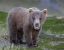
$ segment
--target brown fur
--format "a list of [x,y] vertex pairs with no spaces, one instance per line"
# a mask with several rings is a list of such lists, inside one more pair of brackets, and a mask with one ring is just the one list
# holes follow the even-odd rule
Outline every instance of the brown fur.
[[[10,38],[10,43],[16,43],[14,44],[19,43],[21,43],[22,42],[23,34],[25,35],[26,43],[29,44],[33,44],[31,45],[35,44],[40,30],[34,30],[32,22],[30,20],[31,17],[30,16],[29,9],[24,8],[20,7],[16,7],[18,8],[13,8],[8,14],[7,20],[7,24],[9,32]],[[31,8],[35,11],[38,10],[39,12],[40,10],[36,8]],[[30,34],[32,31],[32,37],[31,39],[31,34]],[[45,19],[45,18],[44,17],[44,19]]]

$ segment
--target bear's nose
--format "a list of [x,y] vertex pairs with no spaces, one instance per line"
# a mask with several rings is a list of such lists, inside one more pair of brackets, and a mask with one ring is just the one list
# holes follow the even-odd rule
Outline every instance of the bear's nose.
[[39,23],[36,23],[35,26],[38,27],[39,25]]

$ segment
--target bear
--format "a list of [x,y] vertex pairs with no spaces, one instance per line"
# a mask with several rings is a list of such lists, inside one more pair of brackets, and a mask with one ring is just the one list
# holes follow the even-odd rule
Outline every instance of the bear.
[[34,7],[28,8],[20,7],[17,7],[13,8],[13,9],[9,11],[7,18],[7,23],[8,31],[10,39],[10,43],[13,44],[11,43],[16,44],[21,44],[24,42],[22,41],[23,35],[24,35],[26,42],[27,46],[34,46],[34,47],[38,46],[37,41],[37,39],[42,27],[42,25],[44,22],[46,18],[47,10],[48,9],[43,9],[41,12],[38,8]]

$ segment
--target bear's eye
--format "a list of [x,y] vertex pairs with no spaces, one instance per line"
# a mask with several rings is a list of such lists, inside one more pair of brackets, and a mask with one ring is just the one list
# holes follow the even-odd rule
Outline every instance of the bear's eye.
[[34,16],[33,19],[34,20],[35,20]]
[[42,19],[40,18],[39,18],[40,20]]

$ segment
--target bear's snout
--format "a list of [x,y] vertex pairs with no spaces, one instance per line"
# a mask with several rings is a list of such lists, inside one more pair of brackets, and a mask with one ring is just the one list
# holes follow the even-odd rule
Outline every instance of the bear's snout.
[[39,23],[36,23],[35,26],[38,27],[39,27]]
[[40,23],[36,22],[34,24],[34,28],[35,30],[39,30],[40,28]]

